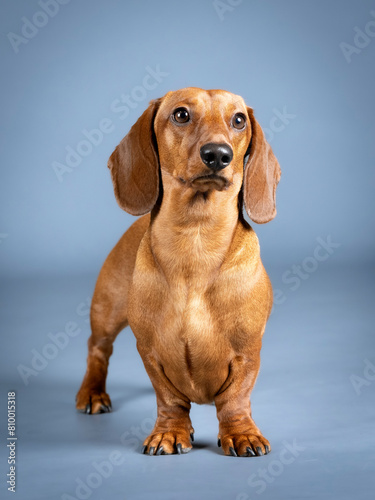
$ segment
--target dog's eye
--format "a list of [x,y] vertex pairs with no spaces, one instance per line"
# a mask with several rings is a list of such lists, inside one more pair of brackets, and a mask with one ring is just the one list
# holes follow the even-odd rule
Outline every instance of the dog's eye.
[[190,120],[190,116],[186,108],[177,108],[174,112],[172,116],[173,116],[174,121],[181,124],[186,123]]
[[233,118],[232,121],[232,126],[236,129],[240,130],[245,128],[246,124],[246,120],[245,116],[241,113],[236,113]]

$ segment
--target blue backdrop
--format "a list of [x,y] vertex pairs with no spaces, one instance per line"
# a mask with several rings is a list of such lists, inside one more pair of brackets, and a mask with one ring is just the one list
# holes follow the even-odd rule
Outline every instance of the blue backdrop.
[[[330,500],[373,500],[375,469],[374,401],[375,391],[374,304],[375,234],[375,123],[374,116],[375,44],[375,0],[136,0],[14,0],[1,3],[1,68],[0,93],[2,117],[0,187],[0,304],[1,326],[0,367],[1,499],[7,492],[7,393],[16,392],[17,472],[16,500],[112,499],[117,500],[173,499],[278,500],[308,498]],[[115,200],[107,164],[108,157],[152,99],[185,86],[222,88],[241,95],[254,111],[281,164],[282,176],[277,195],[278,216],[269,224],[254,227],[260,239],[263,260],[274,286],[274,309],[263,340],[261,372],[252,396],[254,418],[272,444],[272,453],[256,460],[224,457],[216,445],[217,423],[214,406],[192,406],[192,422],[197,433],[193,451],[185,456],[146,457],[140,454],[142,443],[154,424],[155,396],[129,329],[118,337],[111,361],[107,387],[113,403],[113,413],[91,417],[76,413],[73,400],[84,374],[89,328],[89,305],[97,274],[106,256],[134,218],[121,210]]]

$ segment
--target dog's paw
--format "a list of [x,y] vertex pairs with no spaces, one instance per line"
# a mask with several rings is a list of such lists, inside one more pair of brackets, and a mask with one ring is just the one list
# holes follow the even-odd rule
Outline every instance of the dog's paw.
[[218,445],[222,447],[225,454],[231,456],[248,457],[252,457],[266,455],[271,451],[271,447],[269,441],[260,434],[254,434],[250,433],[242,434],[237,434],[233,433],[233,434],[226,435],[218,438]]
[[144,442],[144,445],[142,449],[142,454],[154,455],[177,454],[181,454],[188,453],[192,448],[192,441],[194,440],[193,431],[188,432],[184,430],[173,430],[166,432],[158,432],[154,430]]
[[92,414],[107,413],[111,411],[112,407],[110,398],[108,394],[104,392],[99,392],[84,390],[81,389],[78,393],[76,397],[76,407],[78,411],[84,413],[88,414]]

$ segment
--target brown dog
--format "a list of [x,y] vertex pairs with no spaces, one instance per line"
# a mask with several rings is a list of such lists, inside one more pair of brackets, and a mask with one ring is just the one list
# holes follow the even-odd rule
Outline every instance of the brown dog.
[[116,198],[121,208],[134,215],[150,214],[138,219],[123,236],[109,255],[100,273],[93,297],[91,312],[92,335],[90,339],[87,371],[77,397],[77,409],[87,413],[111,411],[110,399],[105,390],[108,363],[117,334],[129,323],[137,340],[137,346],[156,393],[158,413],[154,429],[144,443],[143,452],[156,455],[188,452],[192,448],[193,430],[189,415],[191,403],[215,403],[219,422],[219,443],[227,455],[252,456],[269,453],[270,447],[251,417],[250,394],[259,371],[261,341],[272,306],[272,288],[261,261],[257,235],[242,217],[242,203],[250,218],[257,223],[269,222],[276,215],[275,192],[280,176],[280,167],[251,109],[246,106],[242,98],[225,91],[187,88],[166,95],[152,102],[111,155],[109,162]]

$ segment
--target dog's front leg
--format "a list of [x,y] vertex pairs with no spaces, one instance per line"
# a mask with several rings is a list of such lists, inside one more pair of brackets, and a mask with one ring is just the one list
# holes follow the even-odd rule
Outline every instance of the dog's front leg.
[[192,449],[192,445],[194,430],[192,426],[189,414],[191,405],[189,400],[175,388],[165,374],[162,366],[149,354],[142,352],[138,344],[138,349],[142,357],[147,372],[150,378],[156,393],[157,403],[157,417],[155,425],[150,435],[145,439],[142,451],[145,454],[154,455],[182,453],[187,453]]
[[238,356],[232,360],[228,378],[215,398],[215,402],[219,424],[219,429],[218,444],[223,448],[225,455],[242,456],[258,456],[269,453],[271,449],[270,444],[256,425],[251,416],[250,398],[250,394],[255,382],[259,369],[260,362],[257,356],[252,359],[246,359],[242,356]]

